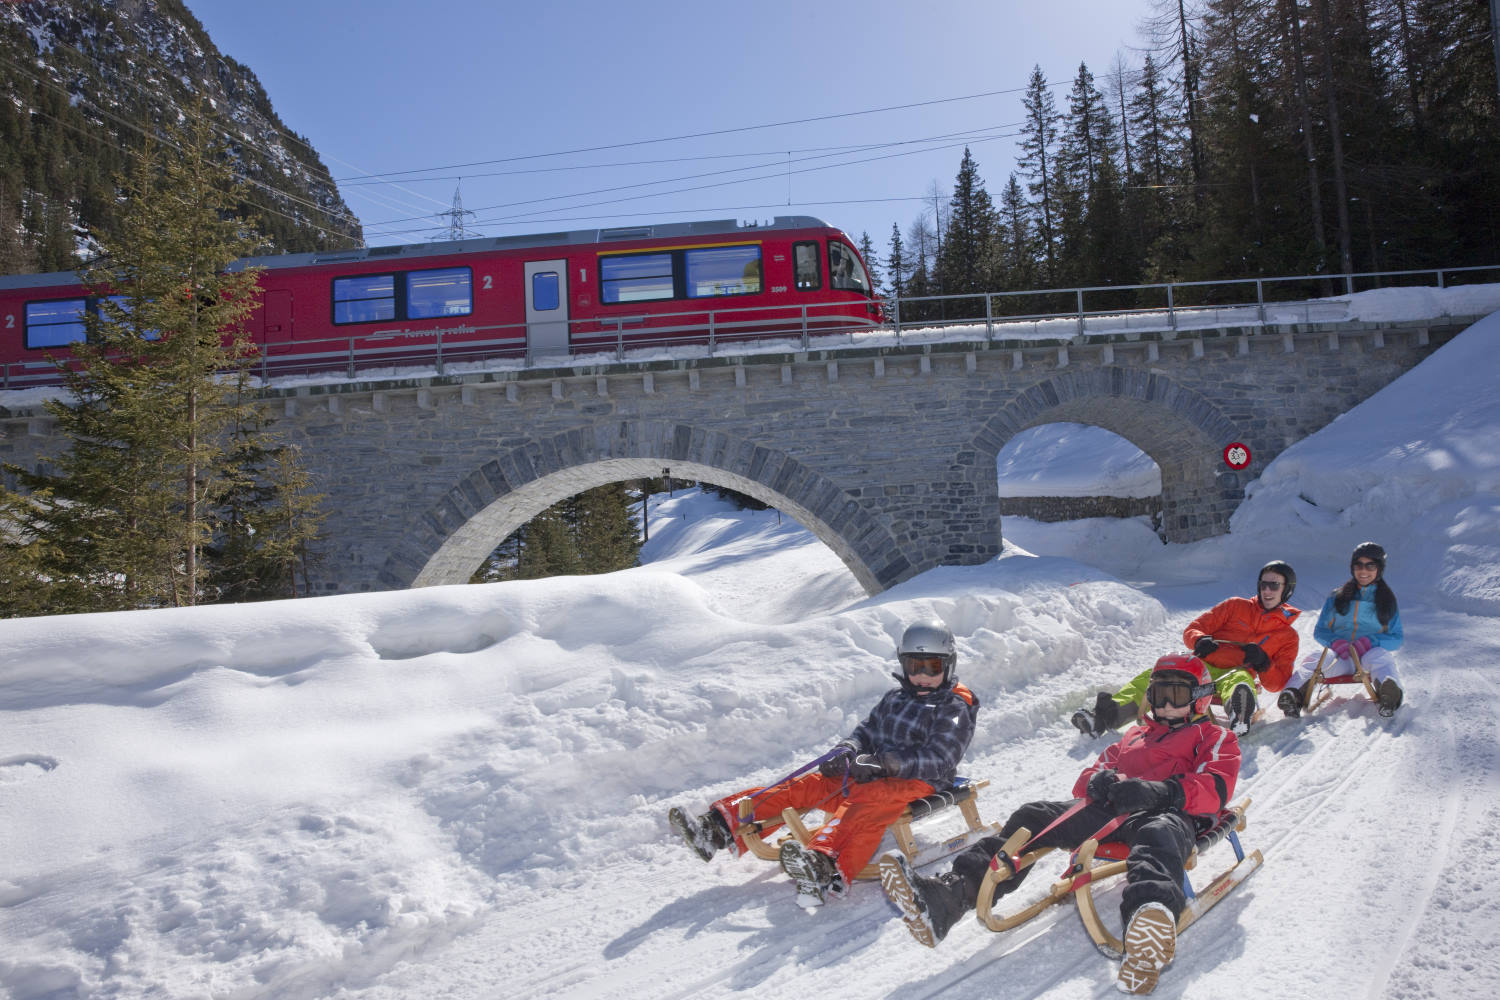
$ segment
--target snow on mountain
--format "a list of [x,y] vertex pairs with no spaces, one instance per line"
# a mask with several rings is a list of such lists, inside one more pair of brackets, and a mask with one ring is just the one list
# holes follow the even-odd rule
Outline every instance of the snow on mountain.
[[[1063,906],[1001,936],[967,920],[935,951],[917,946],[873,883],[809,916],[776,866],[750,859],[699,862],[667,829],[664,812],[777,778],[847,733],[889,685],[894,642],[910,619],[936,614],[958,634],[961,676],[984,701],[965,772],[990,781],[979,808],[993,822],[1029,798],[1061,797],[1106,742],[1080,738],[1066,715],[1173,648],[1191,616],[1229,594],[1248,594],[1258,565],[1281,556],[1297,567],[1304,644],[1324,594],[1344,578],[1351,546],[1369,536],[1384,542],[1408,635],[1400,660],[1409,700],[1391,721],[1346,695],[1304,720],[1283,720],[1273,704],[1248,736],[1237,796],[1253,799],[1244,843],[1265,853],[1265,867],[1184,935],[1158,997],[1490,997],[1500,980],[1500,906],[1489,886],[1500,865],[1488,844],[1500,823],[1500,713],[1492,663],[1500,649],[1494,573],[1500,412],[1491,400],[1498,315],[1464,333],[1406,376],[1271,463],[1222,538],[1165,546],[1138,521],[1043,525],[1007,518],[1005,554],[987,565],[936,570],[866,599],[831,552],[774,511],[739,511],[697,492],[654,498],[645,566],[609,575],[232,606],[0,622],[0,993],[17,1000],[87,997],[525,998],[787,996],[990,998],[1112,996],[1114,971]],[[1046,862],[1022,894],[1041,893],[1058,864]],[[1198,880],[1227,864],[1222,846],[1204,857]],[[937,817],[918,832],[939,836],[955,817]]]

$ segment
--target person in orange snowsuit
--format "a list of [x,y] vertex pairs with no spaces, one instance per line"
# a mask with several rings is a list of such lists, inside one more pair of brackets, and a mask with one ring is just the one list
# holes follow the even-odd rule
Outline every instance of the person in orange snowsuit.
[[739,857],[747,848],[733,833],[741,824],[740,804],[748,798],[753,804],[748,820],[758,823],[763,834],[779,827],[783,809],[821,809],[827,817],[806,846],[791,838],[780,849],[781,868],[798,884],[798,903],[813,907],[842,894],[873,856],[884,834],[909,803],[951,785],[974,732],[979,699],[955,678],[956,648],[952,633],[938,622],[922,622],[907,628],[897,649],[900,687],[886,693],[868,716],[814,768],[766,788],[750,788],[722,798],[695,819],[676,806],[669,813],[669,823],[705,862],[726,848]]

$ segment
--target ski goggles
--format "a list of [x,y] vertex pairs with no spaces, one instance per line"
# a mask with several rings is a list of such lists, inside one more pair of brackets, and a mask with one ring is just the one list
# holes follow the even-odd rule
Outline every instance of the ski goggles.
[[1175,678],[1163,678],[1150,681],[1147,691],[1147,698],[1152,708],[1175,707],[1186,707],[1192,704],[1196,699],[1213,693],[1210,685],[1198,686],[1187,680]]
[[934,655],[930,656],[910,654],[901,656],[902,666],[908,675],[925,676],[942,676],[945,671],[945,657]]

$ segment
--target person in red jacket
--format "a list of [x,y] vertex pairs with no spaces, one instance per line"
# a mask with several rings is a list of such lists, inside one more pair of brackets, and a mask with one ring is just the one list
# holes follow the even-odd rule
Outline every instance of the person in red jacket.
[[1024,850],[1046,847],[1074,849],[1093,836],[1130,845],[1121,911],[1126,932],[1119,986],[1128,992],[1148,993],[1175,952],[1175,926],[1186,902],[1182,886],[1185,863],[1195,845],[1198,817],[1214,821],[1231,800],[1240,768],[1240,748],[1233,732],[1215,724],[1207,713],[1214,688],[1202,659],[1181,653],[1162,656],[1151,670],[1148,691],[1150,718],[1131,729],[1079,775],[1073,788],[1074,801],[1035,801],[1013,811],[998,835],[982,839],[955,858],[950,871],[933,878],[917,875],[903,855],[892,854],[882,861],[882,883],[915,938],[934,947],[966,911],[972,910],[992,858],[1012,869],[1012,876],[996,886],[996,898],[1017,889],[1031,869],[1016,870],[1000,848],[1021,827],[1038,832]]
[[[1185,646],[1206,663],[1216,691],[1237,736],[1246,734],[1257,705],[1257,685],[1271,692],[1281,691],[1290,678],[1298,651],[1298,635],[1293,626],[1301,612],[1287,603],[1296,587],[1296,574],[1287,562],[1277,559],[1260,568],[1255,598],[1234,597],[1224,600],[1191,621],[1182,633]],[[1151,674],[1146,670],[1115,692],[1099,691],[1093,711],[1081,708],[1070,721],[1086,735],[1096,736],[1137,718]]]

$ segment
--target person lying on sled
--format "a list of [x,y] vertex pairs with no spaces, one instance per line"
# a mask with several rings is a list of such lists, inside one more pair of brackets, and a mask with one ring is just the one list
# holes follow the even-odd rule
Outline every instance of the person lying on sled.
[[1307,704],[1313,675],[1330,651],[1333,655],[1330,662],[1324,664],[1324,678],[1348,677],[1355,671],[1351,649],[1372,678],[1381,715],[1389,717],[1403,703],[1403,693],[1396,667],[1396,652],[1403,645],[1404,635],[1397,599],[1384,577],[1387,559],[1385,549],[1373,540],[1359,544],[1350,555],[1350,578],[1326,598],[1313,632],[1318,645],[1303,658],[1277,702],[1284,716],[1296,718]]
[[[1281,691],[1291,676],[1300,641],[1293,625],[1301,612],[1288,604],[1296,585],[1296,574],[1286,561],[1275,560],[1262,567],[1257,577],[1257,594],[1254,598],[1234,597],[1226,599],[1192,620],[1183,632],[1184,645],[1205,662],[1232,729],[1238,736],[1247,733],[1257,705],[1256,679],[1266,691]],[[1136,719],[1140,701],[1150,680],[1150,671],[1143,671],[1115,693],[1099,691],[1093,711],[1079,709],[1070,721],[1086,735],[1097,736]]]
[[[1025,850],[1048,847],[1072,850],[1119,820],[1100,840],[1129,845],[1121,913],[1126,932],[1120,984],[1130,992],[1148,992],[1175,951],[1175,925],[1186,903],[1182,883],[1186,861],[1196,844],[1196,816],[1215,820],[1231,799],[1240,768],[1240,748],[1235,734],[1213,722],[1207,711],[1214,690],[1203,660],[1186,653],[1162,656],[1151,669],[1148,690],[1151,717],[1131,728],[1078,777],[1073,788],[1074,801],[1038,801],[1027,803],[1011,814],[998,835],[983,839],[956,857],[949,872],[930,878],[916,874],[904,857],[893,858],[907,885],[901,887],[882,882],[914,937],[934,947],[965,912],[974,909],[986,872],[1008,839],[1023,827],[1036,834]],[[1015,890],[1032,870],[1027,866],[996,886],[996,899]],[[997,862],[1014,868],[1003,855]]]
[[719,800],[695,820],[674,806],[668,818],[698,856],[708,861],[721,849],[743,854],[746,846],[731,833],[740,823],[740,802],[748,798],[753,802],[752,820],[763,824],[762,833],[778,827],[783,809],[822,809],[828,818],[805,847],[793,838],[780,848],[780,866],[798,883],[799,903],[811,907],[843,892],[874,854],[887,828],[900,817],[908,803],[951,785],[974,732],[978,703],[976,696],[956,679],[956,649],[953,634],[939,622],[923,622],[907,627],[897,649],[899,687],[886,693],[862,723],[833,749],[817,769],[770,787],[746,789]]

